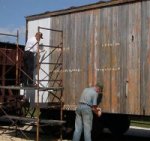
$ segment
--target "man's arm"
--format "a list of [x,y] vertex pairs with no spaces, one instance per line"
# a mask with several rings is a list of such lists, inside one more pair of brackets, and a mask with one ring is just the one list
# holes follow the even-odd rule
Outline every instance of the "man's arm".
[[99,118],[101,115],[101,108],[96,105],[94,105],[92,106],[92,110]]

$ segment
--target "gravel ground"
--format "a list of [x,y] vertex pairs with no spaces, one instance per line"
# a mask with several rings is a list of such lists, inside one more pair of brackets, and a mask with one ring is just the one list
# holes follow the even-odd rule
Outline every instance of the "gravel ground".
[[[16,133],[15,130],[8,130],[8,127],[4,126],[2,128],[1,126],[0,133],[0,141],[36,141],[36,129],[32,127],[23,127],[19,129],[26,129],[26,131],[21,131],[23,130],[18,131],[16,135]],[[136,140],[137,141],[137,137],[145,137],[150,138],[150,129],[148,128],[131,127],[130,127],[129,131],[126,133],[127,137],[128,135],[131,139],[132,141]],[[40,130],[39,141],[72,141],[70,140],[63,140],[56,138],[55,138],[50,135],[47,135],[43,134]],[[102,137],[101,140],[105,141],[109,137]],[[113,140],[113,138],[112,140],[110,136],[109,138],[109,141]],[[135,139],[131,138],[133,135],[134,137],[135,135]],[[144,141],[144,138],[139,141]],[[108,131],[106,130],[105,132],[107,133]],[[110,135],[105,134],[108,136]]]
[[[8,127],[4,126],[6,127],[3,126],[0,130],[0,141],[36,141],[36,133],[34,128],[30,127],[23,127],[28,129],[25,130],[27,131],[22,131],[23,128],[19,128],[22,130],[17,130],[17,132],[11,128],[11,130],[8,130]],[[57,141],[61,140],[57,138],[57,139],[53,137],[50,135],[45,135],[42,133],[40,133],[39,137],[39,141]]]

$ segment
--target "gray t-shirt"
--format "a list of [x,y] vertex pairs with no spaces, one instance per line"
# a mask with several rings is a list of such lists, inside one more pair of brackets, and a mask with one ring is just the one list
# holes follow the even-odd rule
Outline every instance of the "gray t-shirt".
[[90,87],[92,88],[85,88],[82,93],[80,98],[79,103],[85,103],[91,106],[93,105],[97,105],[97,101],[98,93],[96,92],[94,87]]

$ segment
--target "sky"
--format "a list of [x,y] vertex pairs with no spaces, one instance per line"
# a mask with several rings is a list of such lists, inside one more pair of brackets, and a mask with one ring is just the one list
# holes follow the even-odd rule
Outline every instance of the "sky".
[[[109,1],[107,0],[0,0],[0,33],[11,34],[16,35],[17,33],[17,29],[19,32],[19,44],[25,45],[25,31],[26,21],[25,17],[28,16],[36,14],[39,14],[48,11],[52,11],[65,9],[74,6],[80,6],[89,4],[101,1]],[[3,42],[16,42],[16,38],[12,37],[4,36],[0,35],[0,41]]]

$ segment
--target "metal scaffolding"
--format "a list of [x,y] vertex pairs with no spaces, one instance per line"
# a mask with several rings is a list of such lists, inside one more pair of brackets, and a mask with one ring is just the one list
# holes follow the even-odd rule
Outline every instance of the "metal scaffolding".
[[[16,39],[15,58],[14,57],[10,57],[10,54],[8,54],[8,49],[7,47],[2,49],[0,49],[0,54],[8,61],[9,59],[9,66],[11,63],[11,67],[15,67],[15,78],[12,83],[9,77],[7,80],[6,73],[9,72],[10,68],[6,67],[7,65],[6,61],[1,62],[1,69],[2,71],[0,89],[4,97],[6,91],[7,91],[13,95],[17,95],[12,93],[16,91],[18,91],[17,92],[20,98],[20,93],[22,93],[23,97],[30,93],[36,95],[35,105],[36,115],[35,119],[34,119],[36,127],[36,141],[39,141],[39,132],[40,124],[44,125],[49,125],[53,123],[53,125],[62,125],[65,123],[62,119],[63,95],[63,76],[62,72],[63,66],[63,31],[59,30],[50,29],[42,27],[38,27],[38,31],[42,30],[46,30],[50,32],[53,32],[53,34],[58,34],[60,35],[59,42],[58,41],[56,45],[47,44],[49,45],[42,45],[38,44],[39,47],[41,46],[45,49],[41,53],[38,47],[38,51],[37,56],[35,60],[36,61],[35,70],[35,77],[33,81],[36,81],[37,85],[36,87],[28,87],[30,86],[25,87],[20,85],[21,83],[21,76],[25,74],[28,78],[29,77],[23,69],[23,65],[22,61],[23,51],[19,46],[18,44],[18,40],[19,36],[17,31],[17,35],[12,35],[0,33],[0,35],[11,36],[16,37]],[[41,105],[44,105],[45,107],[50,106],[58,106],[59,104],[60,110],[60,120],[44,120],[40,119],[40,111]],[[28,114],[23,114],[22,118],[18,118],[17,114],[16,116],[9,115],[5,109],[1,109],[5,111],[5,113],[3,117],[13,120],[30,120],[34,118],[32,117],[26,117],[24,116]],[[46,96],[44,95],[48,95],[47,96],[45,103],[39,98]],[[22,98],[18,100],[18,95],[15,100],[15,102],[21,102]],[[5,104],[1,101],[1,105]],[[62,136],[61,134],[61,138],[62,140]],[[25,110],[28,111],[29,113],[29,110]],[[3,106],[0,107],[3,108]]]
[[[20,48],[18,44],[19,37],[19,33],[18,30],[16,35],[10,34],[8,34],[0,33],[0,36],[7,36],[11,37],[16,38],[16,44],[6,43],[1,43],[0,46],[0,73],[1,71],[0,78],[0,85],[3,86],[14,85],[18,85],[20,80],[19,81],[20,77],[21,71],[19,71],[19,68],[21,68],[22,62],[21,64],[23,51],[22,45]],[[18,91],[13,90],[12,92],[11,88],[9,89],[1,89],[0,94],[0,100],[1,104],[5,102],[5,99],[7,99],[7,97],[11,97],[13,93],[18,93]]]

